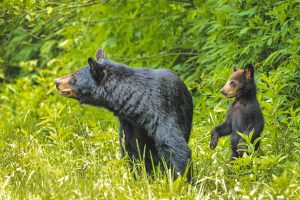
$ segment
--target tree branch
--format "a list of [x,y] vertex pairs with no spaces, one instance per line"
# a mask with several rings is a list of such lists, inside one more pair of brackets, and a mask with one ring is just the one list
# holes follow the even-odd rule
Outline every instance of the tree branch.
[[145,59],[159,58],[164,57],[177,56],[182,55],[195,56],[199,55],[199,53],[191,52],[184,52],[174,53],[170,53],[160,52],[159,54],[147,55],[142,56],[134,58],[129,58],[115,57],[111,57],[112,59],[117,60],[124,62],[128,62],[140,60]]

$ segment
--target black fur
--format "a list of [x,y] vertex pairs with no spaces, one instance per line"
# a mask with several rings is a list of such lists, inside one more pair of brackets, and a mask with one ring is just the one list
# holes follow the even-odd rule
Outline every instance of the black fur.
[[[162,158],[165,160],[169,167],[174,168],[174,176],[177,177],[177,173],[183,174],[191,157],[191,152],[188,146],[188,142],[191,131],[193,108],[191,95],[182,81],[174,74],[166,70],[155,70],[140,68],[130,68],[105,58],[98,61],[88,58],[89,66],[80,69],[72,75],[72,87],[75,92],[74,98],[78,99],[82,103],[97,106],[102,106],[110,110],[119,118],[120,126],[120,140],[122,155],[127,152],[131,159],[135,160],[140,158],[139,154],[143,154],[145,149],[145,162],[147,171],[151,171],[152,167],[150,153],[156,166]],[[125,141],[125,146],[121,143]]]
[[[229,80],[230,81],[234,80],[239,82],[236,87],[237,89],[235,100],[229,107],[228,109],[226,118],[224,122],[214,128],[211,133],[211,139],[210,148],[213,149],[216,147],[219,138],[227,135],[232,134],[231,140],[231,144],[232,152],[231,158],[240,157],[243,155],[243,151],[240,150],[245,146],[239,146],[238,143],[244,142],[242,138],[237,134],[237,131],[248,135],[254,129],[254,133],[251,142],[253,143],[256,138],[260,137],[262,131],[264,127],[264,120],[256,95],[256,86],[254,80],[254,69],[252,65],[246,65],[244,71],[237,72],[237,69],[234,69],[234,73]],[[247,79],[246,72],[248,69],[250,79]],[[259,141],[255,147],[256,151],[259,147]],[[222,92],[226,95],[223,89],[222,88]]]

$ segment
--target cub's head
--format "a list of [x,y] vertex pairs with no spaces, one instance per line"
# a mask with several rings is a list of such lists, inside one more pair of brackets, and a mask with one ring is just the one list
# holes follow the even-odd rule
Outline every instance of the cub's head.
[[252,64],[247,64],[244,69],[245,70],[241,70],[235,67],[233,68],[233,72],[229,79],[226,83],[224,87],[220,90],[226,97],[230,98],[234,98],[239,97],[245,95],[249,95],[255,93],[256,93],[256,89],[254,79],[254,68]]
[[55,79],[54,82],[61,95],[69,98],[73,98],[78,100],[82,103],[96,104],[99,99],[97,95],[97,91],[98,87],[105,76],[105,65],[102,61],[106,59],[105,52],[101,49],[97,49],[96,55],[97,61],[91,58],[88,58],[88,66],[82,68],[68,75]]

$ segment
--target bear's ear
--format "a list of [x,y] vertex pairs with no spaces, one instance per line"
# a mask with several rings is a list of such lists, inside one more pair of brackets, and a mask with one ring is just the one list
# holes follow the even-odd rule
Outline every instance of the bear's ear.
[[238,68],[237,67],[233,67],[233,72],[239,71],[238,70]]
[[254,78],[254,68],[252,64],[247,64],[244,69],[244,74],[247,80],[250,80]]
[[100,81],[103,78],[104,74],[103,69],[99,63],[92,58],[88,58],[88,63],[89,63],[92,76],[96,81]]
[[90,66],[92,71],[95,71],[97,67],[97,62],[92,58],[88,58],[88,63]]
[[105,51],[101,48],[99,48],[96,52],[96,60],[99,61],[103,59],[106,59],[107,58],[106,55]]

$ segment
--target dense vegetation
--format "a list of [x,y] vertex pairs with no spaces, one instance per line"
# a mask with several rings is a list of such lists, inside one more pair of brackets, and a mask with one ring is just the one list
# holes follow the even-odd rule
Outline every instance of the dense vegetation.
[[[238,0],[232,1],[222,0],[128,1],[88,0],[84,1],[24,0],[2,0],[0,6],[0,112],[0,199],[26,198],[31,199],[59,199],[63,198],[102,199],[156,199],[160,198],[185,199],[296,199],[300,197],[300,91],[300,0],[294,0]],[[149,68],[167,68],[177,73],[184,80],[193,95],[194,105],[194,120],[192,136],[189,144],[193,152],[195,185],[191,185],[180,179],[174,182],[159,174],[154,177],[149,177],[144,173],[135,178],[129,169],[127,159],[121,159],[118,141],[118,127],[116,118],[106,110],[82,105],[73,100],[64,98],[58,94],[53,83],[54,79],[87,64],[87,60],[99,47],[103,47],[111,59],[132,66],[141,66]],[[243,67],[247,63],[254,63],[256,70],[256,80],[258,87],[258,96],[265,118],[265,129],[263,133],[261,150],[229,163],[230,150],[228,138],[221,139],[216,150],[209,150],[210,132],[215,124],[220,123],[224,117],[227,106],[231,101],[222,96],[219,91],[229,75],[233,66]]]

